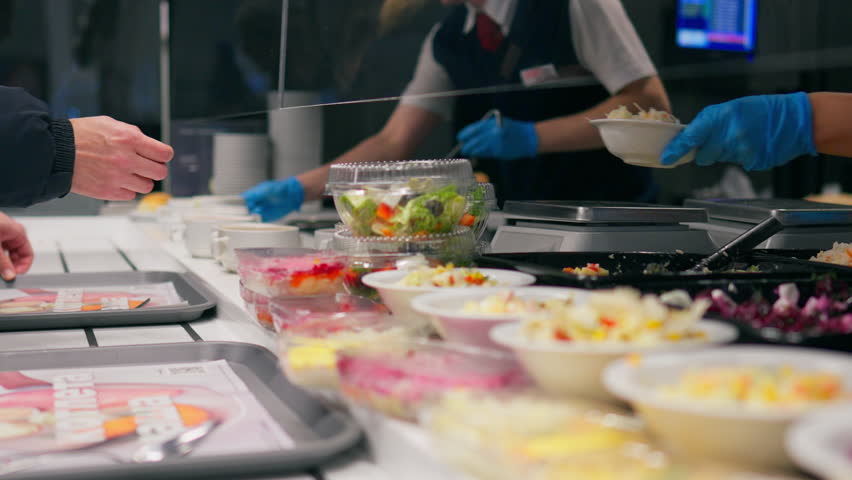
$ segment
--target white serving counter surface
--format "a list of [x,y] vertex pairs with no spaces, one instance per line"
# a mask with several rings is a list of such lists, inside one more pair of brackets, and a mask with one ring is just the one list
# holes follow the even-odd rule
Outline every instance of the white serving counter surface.
[[[172,325],[54,330],[0,333],[0,351],[36,350],[204,341],[226,341],[256,344],[275,351],[276,337],[252,320],[239,297],[238,276],[224,272],[212,260],[191,258],[182,245],[171,242],[161,227],[154,223],[131,222],[127,217],[110,216],[88,217],[17,217],[26,227],[36,252],[36,261],[30,273],[86,272],[139,270],[156,271],[192,271],[207,282],[218,298],[218,308],[197,321]],[[425,437],[416,427],[372,415],[358,415],[375,447],[372,455],[363,447],[321,470],[277,478],[296,479],[356,480],[401,478],[414,479],[460,479],[431,456]]]

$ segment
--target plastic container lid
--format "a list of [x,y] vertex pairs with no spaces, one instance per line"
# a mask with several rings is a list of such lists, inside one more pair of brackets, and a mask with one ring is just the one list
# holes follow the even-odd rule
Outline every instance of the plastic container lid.
[[351,351],[343,349],[338,354],[338,368],[344,392],[350,400],[401,418],[413,420],[424,405],[439,398],[442,393],[456,389],[494,391],[525,387],[530,383],[512,355],[497,351],[424,340],[391,343],[382,351],[369,350]]
[[[412,192],[427,191],[433,186],[437,187],[454,184],[462,191],[467,190],[474,182],[472,167],[468,159],[440,159],[432,160],[394,161],[334,164],[330,169],[326,189],[326,194],[334,194],[342,191],[360,187],[377,187],[406,184],[410,187]],[[421,189],[417,189],[418,183],[422,179],[425,186]]]
[[273,297],[294,295],[299,296],[335,293],[341,289],[346,266],[346,257],[334,251],[319,251],[310,249],[288,248],[252,248],[248,249],[235,249],[237,260],[237,270],[241,281],[246,288],[262,295]]
[[411,255],[420,254],[443,261],[451,261],[455,259],[470,261],[477,252],[477,243],[472,230],[465,227],[458,227],[451,233],[427,235],[418,235],[391,237],[370,237],[353,235],[350,229],[341,226],[334,234],[333,243],[333,249],[349,256],[368,256],[382,254],[390,254]]
[[[468,196],[469,203],[479,203],[485,206],[488,211],[499,210],[495,188],[493,184],[481,182],[475,184]],[[476,191],[481,191],[481,194],[477,195]]]

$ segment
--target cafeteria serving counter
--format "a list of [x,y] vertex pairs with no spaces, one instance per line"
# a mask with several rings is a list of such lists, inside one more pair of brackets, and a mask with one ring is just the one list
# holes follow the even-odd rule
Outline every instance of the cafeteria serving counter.
[[[0,333],[0,352],[135,345],[217,341],[240,342],[258,345],[274,351],[276,342],[273,334],[263,329],[254,322],[242,306],[236,275],[223,273],[212,261],[189,258],[182,245],[171,243],[155,224],[133,223],[126,217],[17,217],[27,228],[37,256],[31,274],[73,272],[116,272],[138,270],[193,272],[206,281],[217,297],[218,308],[196,321],[171,325],[140,326],[51,330]],[[397,476],[389,474],[370,457],[363,446],[323,469],[291,475],[265,478],[283,480],[349,480],[388,479]],[[430,478],[457,478],[450,475]],[[376,427],[386,427],[384,422]]]

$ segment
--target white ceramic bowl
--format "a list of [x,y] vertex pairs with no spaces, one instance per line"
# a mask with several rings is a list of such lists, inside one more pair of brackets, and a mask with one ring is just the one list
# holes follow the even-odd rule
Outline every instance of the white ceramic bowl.
[[662,165],[661,157],[666,147],[673,138],[686,127],[685,125],[651,120],[619,119],[598,119],[589,121],[600,131],[603,142],[608,151],[621,159],[626,163],[638,166],[656,168],[672,168],[690,162],[694,159],[695,152],[691,151],[673,165]]
[[700,321],[698,328],[706,333],[706,338],[676,342],[655,346],[640,346],[628,344],[595,344],[587,342],[543,343],[529,340],[523,336],[520,323],[499,325],[491,330],[491,337],[493,341],[514,351],[519,360],[529,374],[544,391],[559,396],[570,396],[577,395],[610,403],[617,402],[618,398],[606,389],[602,381],[602,373],[610,363],[631,354],[638,353],[652,353],[694,349],[731,342],[737,338],[736,328],[724,323],[712,321]]
[[806,416],[797,422],[788,432],[786,438],[787,452],[800,467],[826,480],[845,480],[852,479],[852,406],[845,406],[822,409]]
[[655,435],[674,452],[689,458],[748,466],[760,469],[790,469],[792,463],[784,448],[785,431],[792,422],[813,409],[783,410],[767,410],[747,409],[737,406],[723,406],[709,405],[700,401],[669,398],[657,392],[660,386],[675,383],[687,369],[712,366],[776,366],[791,365],[800,369],[830,372],[842,377],[847,394],[852,391],[852,356],[810,349],[782,347],[734,346],[693,352],[685,352],[648,356],[635,365],[623,360],[608,367],[604,373],[604,382],[610,391],[631,403]]
[[506,348],[493,342],[488,334],[495,325],[519,321],[522,313],[475,313],[462,311],[467,302],[477,302],[510,289],[519,298],[525,300],[546,300],[556,298],[580,298],[588,295],[587,291],[578,289],[555,287],[530,287],[510,288],[490,287],[478,289],[466,289],[458,291],[441,291],[424,294],[413,299],[412,306],[415,311],[428,316],[439,334],[448,341],[492,348]]
[[[402,270],[393,270],[369,273],[362,278],[362,282],[369,287],[376,289],[385,305],[391,310],[393,314],[402,320],[415,326],[429,323],[429,317],[414,310],[411,303],[414,298],[422,294],[438,291],[447,292],[466,290],[476,290],[484,287],[444,287],[424,286],[420,287],[399,285],[399,282],[410,272]],[[526,273],[510,270],[482,268],[478,270],[487,276],[496,280],[499,287],[516,287],[530,285],[535,282],[535,277]]]

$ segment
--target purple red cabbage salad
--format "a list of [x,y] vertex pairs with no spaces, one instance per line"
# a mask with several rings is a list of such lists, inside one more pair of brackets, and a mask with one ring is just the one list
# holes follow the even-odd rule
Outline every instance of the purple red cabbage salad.
[[850,290],[847,283],[828,277],[822,277],[815,282],[813,295],[804,299],[795,283],[784,283],[773,289],[775,300],[768,299],[760,292],[755,292],[750,299],[738,302],[720,288],[698,293],[697,298],[708,298],[713,302],[708,312],[720,313],[725,318],[741,320],[758,329],[774,329],[785,334],[815,335],[852,333],[852,313],[850,313]]

